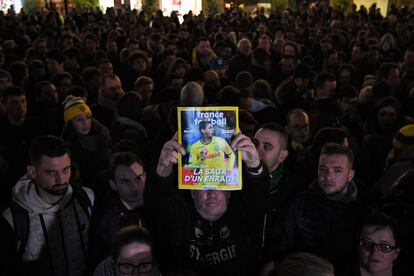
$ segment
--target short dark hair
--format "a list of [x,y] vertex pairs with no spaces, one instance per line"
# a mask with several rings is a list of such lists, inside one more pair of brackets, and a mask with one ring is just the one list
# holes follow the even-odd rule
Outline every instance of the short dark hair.
[[211,122],[206,120],[202,121],[200,121],[199,124],[199,129],[201,133],[201,130],[206,128],[208,124],[211,124]]
[[261,126],[260,129],[262,129],[272,131],[278,133],[280,137],[281,148],[283,149],[287,149],[288,141],[288,135],[285,130],[285,128],[278,124],[273,122],[269,122],[271,123],[266,123]]
[[306,275],[310,276],[323,275],[327,275],[328,272],[333,275],[334,271],[333,265],[327,260],[312,254],[304,252],[297,252],[289,255],[281,262],[277,270],[277,275],[283,276],[298,275]]
[[377,80],[379,81],[385,78],[389,75],[390,71],[395,69],[399,69],[398,65],[396,63],[392,63],[388,62],[381,64],[381,65],[377,72]]
[[334,155],[345,155],[350,163],[352,168],[354,161],[354,155],[351,149],[341,144],[335,143],[328,143],[324,145],[321,150],[320,155],[329,155],[327,156]]
[[2,102],[5,103],[7,102],[8,97],[15,96],[26,96],[25,90],[24,89],[20,87],[15,85],[12,85],[6,88],[5,89],[2,94]]
[[115,174],[117,167],[121,165],[128,166],[128,167],[135,163],[137,163],[143,167],[145,169],[144,162],[133,153],[131,152],[118,152],[113,155],[113,156],[110,163],[108,171],[110,180],[114,180],[115,178]]
[[326,81],[336,81],[336,77],[332,73],[326,72],[321,72],[315,77],[314,84],[314,88],[317,89],[322,88],[325,84]]
[[134,225],[130,225],[120,229],[113,237],[112,242],[112,249],[111,254],[114,260],[117,259],[123,247],[129,244],[137,242],[138,243],[142,243],[146,244],[150,246],[152,251],[153,240],[148,230],[142,227]]
[[397,229],[397,222],[395,218],[385,213],[380,211],[372,214],[365,219],[360,232],[361,233],[364,228],[369,226],[374,228],[374,231],[377,231],[382,230],[388,227],[392,230],[396,244],[397,248],[399,245],[399,237]]
[[46,156],[52,158],[64,156],[66,154],[70,155],[70,151],[69,146],[66,141],[61,138],[50,135],[43,135],[45,136],[40,136],[33,140],[29,148],[29,156],[31,164],[35,166],[39,165],[43,156]]

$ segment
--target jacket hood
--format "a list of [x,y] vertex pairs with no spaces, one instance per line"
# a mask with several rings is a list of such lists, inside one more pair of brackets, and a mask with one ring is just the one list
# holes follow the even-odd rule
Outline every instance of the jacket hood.
[[73,191],[71,185],[68,185],[68,189],[62,199],[56,204],[52,205],[44,201],[38,194],[36,190],[36,185],[34,180],[25,175],[19,180],[13,188],[12,193],[12,200],[16,202],[30,213],[40,214],[53,213],[65,208],[65,207],[69,202],[71,200]]

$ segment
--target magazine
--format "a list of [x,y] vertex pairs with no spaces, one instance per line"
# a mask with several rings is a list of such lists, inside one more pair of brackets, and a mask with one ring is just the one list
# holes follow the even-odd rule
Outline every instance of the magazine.
[[229,190],[239,190],[242,188],[241,165],[241,155],[239,151],[233,151],[230,145],[233,137],[239,132],[238,119],[238,107],[178,107],[178,141],[186,150],[187,154],[182,156],[179,152],[178,161],[179,189],[194,189],[201,190],[206,189]]

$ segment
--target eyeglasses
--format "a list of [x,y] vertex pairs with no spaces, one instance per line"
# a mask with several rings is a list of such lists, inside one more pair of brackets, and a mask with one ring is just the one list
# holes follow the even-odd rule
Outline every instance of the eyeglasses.
[[154,263],[152,262],[146,262],[136,265],[135,265],[128,263],[118,263],[118,269],[121,274],[132,274],[136,270],[140,273],[147,273],[152,271]]
[[382,242],[378,243],[376,243],[370,240],[365,238],[360,240],[360,245],[363,249],[371,251],[375,248],[374,247],[381,252],[385,253],[389,253],[393,250],[397,248],[396,246],[393,246],[387,243]]

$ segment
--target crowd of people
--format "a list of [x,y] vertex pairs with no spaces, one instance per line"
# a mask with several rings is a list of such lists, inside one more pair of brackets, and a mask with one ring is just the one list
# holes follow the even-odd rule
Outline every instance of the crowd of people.
[[[295,7],[265,15],[261,8],[252,16],[237,8],[210,15],[187,13],[180,19],[175,11],[165,17],[160,10],[151,16],[136,10],[119,9],[70,11],[65,15],[53,10],[40,11],[32,16],[24,12],[0,14],[0,207],[0,275],[106,275],[326,275],[379,276],[414,275],[414,269],[410,262],[414,229],[414,7],[392,6],[384,17],[375,5],[345,12],[329,6],[329,1],[321,0],[309,5],[303,0]],[[225,148],[228,159],[238,150],[242,153],[243,190],[238,191],[202,190],[178,191],[177,154],[191,154],[177,140],[177,106],[239,106],[239,131]],[[211,143],[211,126],[199,126],[205,144]],[[207,157],[200,153],[199,160]]]

